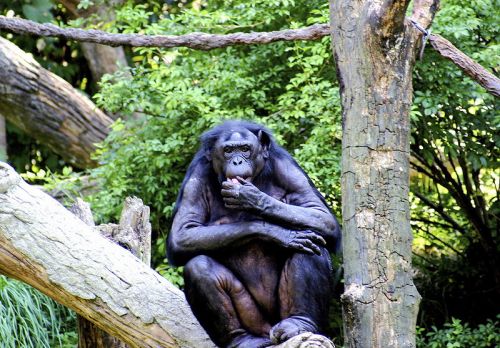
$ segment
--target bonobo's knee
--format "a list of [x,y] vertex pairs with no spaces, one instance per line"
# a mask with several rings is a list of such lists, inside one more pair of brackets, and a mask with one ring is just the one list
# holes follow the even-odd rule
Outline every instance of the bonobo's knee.
[[236,292],[244,289],[241,284],[228,269],[209,256],[203,255],[199,255],[190,260],[184,267],[184,278],[186,287],[190,287],[191,285],[198,284],[198,287],[205,288],[212,284],[219,288],[227,291]]
[[213,259],[204,255],[200,255],[193,258],[189,261],[187,263],[184,267],[184,275],[189,277],[193,277],[200,276],[205,274],[209,274],[212,268],[213,268],[212,263],[213,265]]

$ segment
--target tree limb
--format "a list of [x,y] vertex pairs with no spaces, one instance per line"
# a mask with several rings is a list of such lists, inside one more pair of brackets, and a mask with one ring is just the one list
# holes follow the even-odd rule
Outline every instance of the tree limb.
[[45,144],[55,152],[62,156],[65,160],[81,168],[91,167],[97,164],[89,157],[95,150],[95,144],[105,139],[113,120],[101,111],[86,97],[61,78],[40,66],[33,58],[11,42],[0,37],[0,108],[2,116],[34,138]]
[[27,283],[91,321],[104,330],[121,339],[133,347],[176,347],[213,348],[213,344],[204,332],[193,315],[182,292],[126,250],[103,237],[57,202],[39,190],[25,183],[13,169],[0,161],[0,273]]
[[439,8],[439,0],[413,0],[413,6],[411,18],[413,20],[420,24],[422,27],[427,28],[431,25],[435,15]]
[[[428,226],[426,226],[427,228],[425,229],[417,225],[413,227],[415,227],[419,230],[424,233],[432,239],[436,240],[454,252],[459,256],[463,258],[464,257],[463,252],[459,251],[450,244],[433,234],[429,231]],[[432,224],[437,226],[449,228],[453,226],[442,224],[440,224],[430,220],[423,219],[415,220],[417,219],[412,219],[412,221],[417,221],[422,222],[428,224]]]
[[500,79],[491,73],[478,63],[466,55],[458,49],[450,42],[441,36],[436,34],[431,34],[429,40],[432,46],[441,56],[450,60],[462,70],[467,75],[482,86],[491,94],[497,97],[500,97]]

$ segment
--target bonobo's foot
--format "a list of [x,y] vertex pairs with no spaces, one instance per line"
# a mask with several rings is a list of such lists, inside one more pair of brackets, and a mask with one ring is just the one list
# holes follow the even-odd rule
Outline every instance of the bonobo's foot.
[[271,341],[275,344],[281,343],[293,337],[302,333],[307,332],[317,333],[318,329],[317,325],[310,319],[306,317],[300,316],[292,316],[288,318],[283,320],[277,324],[271,329],[270,334]]
[[229,344],[226,348],[263,348],[268,347],[273,345],[270,339],[263,337],[255,336],[246,332],[235,337]]

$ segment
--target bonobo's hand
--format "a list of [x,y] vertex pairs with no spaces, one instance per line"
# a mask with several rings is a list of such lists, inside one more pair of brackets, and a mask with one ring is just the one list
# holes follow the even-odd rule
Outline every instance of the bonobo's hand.
[[223,182],[221,193],[226,207],[236,209],[248,209],[259,210],[263,209],[263,205],[265,200],[266,194],[261,191],[250,182],[238,176],[237,179],[229,179]]
[[321,247],[326,247],[326,242],[323,237],[316,233],[312,231],[308,230],[302,231],[298,231],[290,230],[282,228],[277,229],[272,231],[271,238],[277,241],[282,247],[310,254],[314,254],[321,255]]

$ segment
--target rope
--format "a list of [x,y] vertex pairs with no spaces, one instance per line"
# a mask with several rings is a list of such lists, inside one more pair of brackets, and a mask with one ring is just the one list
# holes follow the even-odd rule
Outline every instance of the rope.
[[410,21],[418,30],[424,34],[422,37],[422,43],[421,48],[419,54],[419,60],[422,60],[425,47],[427,41],[431,34],[431,29],[427,30],[414,20],[412,19],[410,19]]

